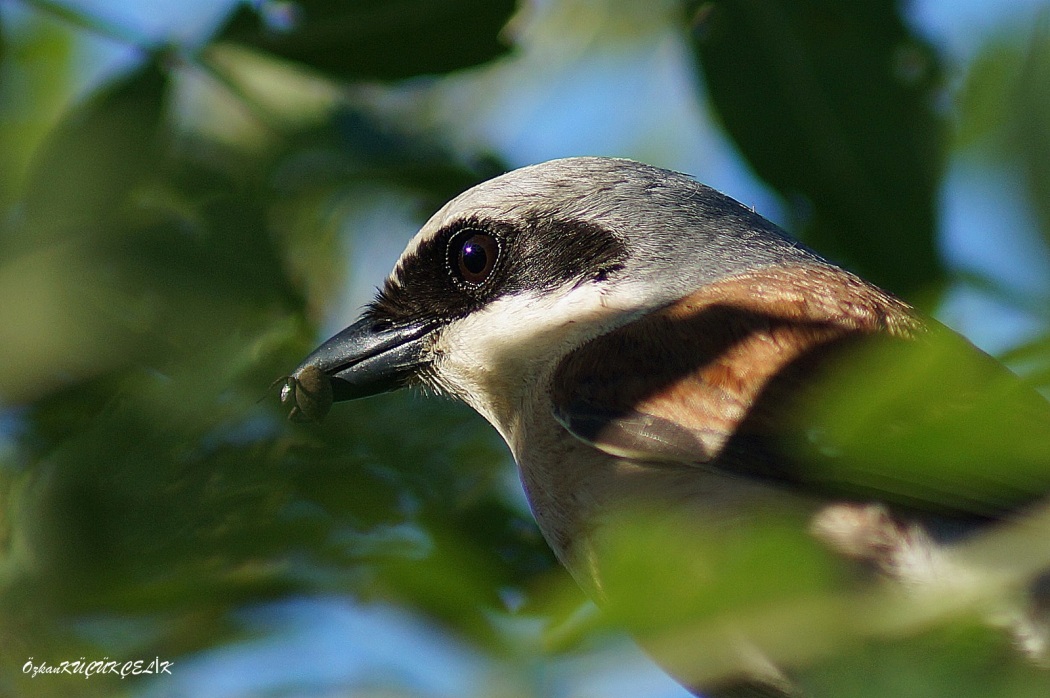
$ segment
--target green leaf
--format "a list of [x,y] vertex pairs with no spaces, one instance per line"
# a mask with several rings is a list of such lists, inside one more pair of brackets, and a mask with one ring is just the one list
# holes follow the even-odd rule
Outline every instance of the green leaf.
[[935,197],[943,159],[944,121],[934,108],[942,76],[938,58],[903,22],[896,2],[889,0],[728,0],[701,4],[695,14],[693,43],[711,98],[728,132],[757,172],[790,200],[801,200],[811,209],[802,231],[809,242],[823,252],[897,292],[908,295],[938,279],[942,272],[935,248]]
[[1050,243],[1050,134],[1046,125],[1050,122],[1050,34],[1044,21],[1041,31],[1036,31],[1018,82],[1016,105],[1013,111],[1016,116],[1015,145],[1026,173],[1030,198],[1041,225],[1044,240]]
[[856,698],[874,698],[884,696],[951,696],[959,698],[983,698],[989,696],[1032,698],[1047,695],[1050,679],[1045,670],[1023,660],[1002,634],[971,622],[959,621],[915,637],[903,638],[896,637],[886,642],[869,642],[817,666],[803,675],[804,694],[818,696],[850,696]]
[[498,35],[516,8],[514,0],[490,0],[480,3],[463,0],[304,0],[297,2],[279,2],[271,0],[256,7],[241,5],[218,35],[219,39],[239,42],[309,66],[339,79],[368,79],[395,80],[423,74],[439,74],[480,64],[504,54],[508,49]]
[[960,97],[960,121],[956,141],[958,147],[985,146],[979,152],[1006,160],[1022,170],[1033,211],[1040,225],[1040,233],[1050,243],[1050,139],[1046,128],[1050,115],[1050,34],[1044,26],[1022,42],[1015,36],[998,38],[988,43],[971,62]]
[[159,136],[169,78],[158,62],[151,61],[120,81],[108,85],[67,114],[41,146],[32,163],[22,202],[23,222],[28,233],[44,238],[92,222],[104,221],[113,215],[134,187],[155,171],[163,140]]
[[1045,399],[993,359],[945,328],[933,328],[914,341],[882,340],[855,350],[808,386],[809,395],[798,394],[799,402],[789,409],[798,419],[784,429],[785,439],[803,463],[796,476],[833,497],[863,501],[881,501],[958,518],[1002,517],[1042,499],[1050,485],[1050,408]]
[[958,105],[959,121],[954,144],[956,148],[965,148],[990,141],[1000,148],[1005,145],[1004,140],[1016,118],[1018,82],[1025,60],[1025,49],[1012,36],[1010,40],[999,40],[988,43],[970,63],[964,83],[959,92]]
[[787,505],[779,511],[770,508],[754,516],[742,517],[736,526],[728,526],[697,520],[695,512],[633,511],[611,519],[614,523],[600,538],[599,568],[603,593],[608,594],[608,613],[636,634],[664,633],[673,628],[692,626],[778,604],[789,604],[814,597],[835,587],[838,571],[830,558],[808,534],[804,517]]
[[3,114],[0,131],[0,209],[8,210],[21,194],[29,165],[38,146],[59,118],[67,103],[70,90],[73,46],[72,34],[53,24],[30,16],[20,23],[16,33],[10,26],[0,27],[0,106]]

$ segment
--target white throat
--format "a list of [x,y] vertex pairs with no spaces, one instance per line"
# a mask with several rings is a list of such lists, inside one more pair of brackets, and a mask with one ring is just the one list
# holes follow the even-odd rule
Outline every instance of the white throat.
[[523,415],[549,401],[548,384],[551,374],[559,359],[584,342],[631,320],[645,310],[634,303],[624,302],[626,294],[611,292],[600,282],[586,282],[549,291],[528,291],[500,298],[444,328],[433,346],[434,364],[427,381],[436,389],[459,398],[482,415],[498,430],[517,457]]

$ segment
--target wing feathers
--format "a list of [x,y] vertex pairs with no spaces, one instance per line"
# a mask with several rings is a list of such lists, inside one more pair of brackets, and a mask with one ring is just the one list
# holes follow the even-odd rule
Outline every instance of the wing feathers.
[[853,335],[882,331],[897,335],[913,331],[916,325],[906,305],[840,270],[820,266],[755,272],[713,284],[657,312],[595,340],[564,359],[551,385],[556,416],[573,434],[605,451],[646,459],[705,463],[717,457],[753,407],[758,396],[775,376],[786,378],[785,368],[817,348]]
[[634,411],[623,413],[613,413],[597,405],[577,402],[562,409],[556,408],[554,415],[557,421],[578,438],[612,455],[644,461],[661,462],[699,463],[714,459],[724,439],[724,433],[718,430],[687,428],[676,422],[650,413]]
[[638,460],[701,464],[740,475],[773,479],[829,496],[889,500],[905,506],[964,516],[997,516],[1030,502],[1050,489],[1050,405],[999,364],[950,331],[922,326],[907,305],[843,271],[827,266],[758,271],[717,282],[657,312],[596,339],[567,356],[553,375],[551,394],[556,418],[574,436],[608,453]]

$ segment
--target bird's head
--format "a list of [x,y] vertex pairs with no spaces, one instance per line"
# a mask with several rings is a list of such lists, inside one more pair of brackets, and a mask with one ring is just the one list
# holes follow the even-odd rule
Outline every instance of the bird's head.
[[557,160],[519,169],[478,185],[450,201],[430,219],[408,245],[375,299],[358,320],[310,353],[289,379],[281,398],[292,405],[294,418],[322,418],[331,402],[365,397],[413,383],[463,399],[503,431],[521,404],[558,359],[582,343],[723,277],[787,261],[812,263],[818,259],[753,211],[687,176],[623,159],[585,157]]

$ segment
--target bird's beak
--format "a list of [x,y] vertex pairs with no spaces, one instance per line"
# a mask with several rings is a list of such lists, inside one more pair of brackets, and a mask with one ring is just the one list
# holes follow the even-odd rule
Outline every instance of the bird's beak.
[[434,323],[416,323],[399,326],[386,325],[369,318],[362,318],[325,342],[311,353],[285,381],[280,400],[292,407],[289,417],[294,421],[310,421],[323,419],[333,402],[350,400],[378,394],[402,387],[424,365],[423,351],[426,338],[435,327]]

